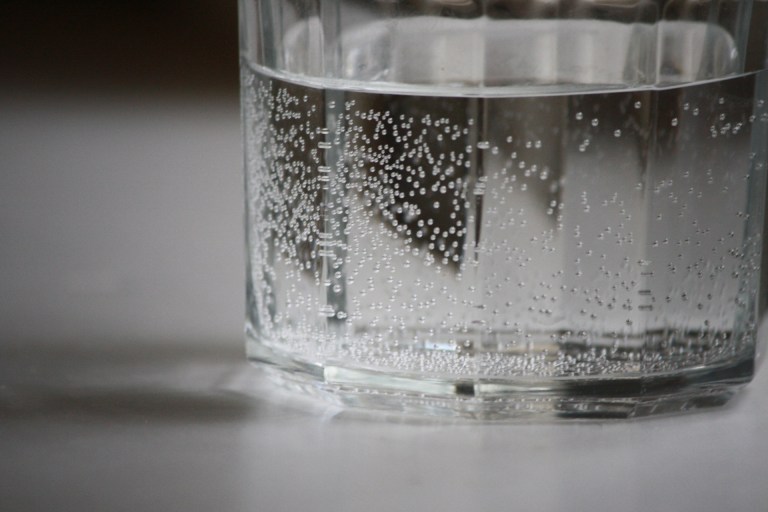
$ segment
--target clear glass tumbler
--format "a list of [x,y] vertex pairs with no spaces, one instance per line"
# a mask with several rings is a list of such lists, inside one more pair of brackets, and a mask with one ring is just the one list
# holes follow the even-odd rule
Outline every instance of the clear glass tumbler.
[[755,0],[240,0],[242,92],[247,208],[247,352],[250,359],[268,364],[283,383],[348,404],[442,415],[499,418],[539,413],[565,417],[627,417],[720,404],[753,376],[764,281],[761,277],[768,142],[768,1]]

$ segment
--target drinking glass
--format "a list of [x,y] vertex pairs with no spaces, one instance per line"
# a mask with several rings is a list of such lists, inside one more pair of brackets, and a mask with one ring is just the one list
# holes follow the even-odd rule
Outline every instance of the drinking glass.
[[346,404],[435,415],[502,418],[540,414],[559,417],[629,417],[722,404],[753,376],[765,287],[761,278],[768,141],[768,1],[757,0],[240,0],[240,48],[246,196],[247,266],[247,353],[281,383]]

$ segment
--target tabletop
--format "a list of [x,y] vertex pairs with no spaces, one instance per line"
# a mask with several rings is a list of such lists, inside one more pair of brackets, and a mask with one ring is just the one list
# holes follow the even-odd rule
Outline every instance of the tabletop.
[[17,512],[49,510],[276,511],[508,510],[567,511],[763,511],[768,503],[768,372],[764,367],[749,386],[723,409],[630,421],[492,422],[448,421],[348,410],[281,391],[245,361],[242,338],[243,267],[239,121],[236,102],[194,98],[0,98],[0,152],[5,170],[0,177],[0,278],[4,287],[0,309],[0,510]]
[[17,511],[58,510],[271,511],[500,510],[665,510],[760,511],[768,504],[767,466],[768,372],[761,372],[753,383],[726,407],[699,413],[631,421],[503,423],[437,420],[343,409],[276,389],[261,371],[248,365],[238,350],[143,345],[106,348],[84,343],[72,347],[43,347],[3,353],[0,386],[0,509]]

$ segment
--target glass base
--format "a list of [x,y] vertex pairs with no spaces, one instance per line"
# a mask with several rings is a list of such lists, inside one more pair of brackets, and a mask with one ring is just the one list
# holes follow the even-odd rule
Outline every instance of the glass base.
[[248,343],[248,356],[251,361],[267,365],[270,377],[284,387],[318,397],[338,405],[426,416],[466,418],[481,420],[540,419],[558,418],[571,419],[617,419],[679,413],[723,405],[741,388],[751,380],[754,372],[754,360],[746,359],[711,366],[687,368],[671,372],[639,375],[611,376],[480,378],[436,378],[350,367],[334,363],[318,364],[301,361],[250,339]]

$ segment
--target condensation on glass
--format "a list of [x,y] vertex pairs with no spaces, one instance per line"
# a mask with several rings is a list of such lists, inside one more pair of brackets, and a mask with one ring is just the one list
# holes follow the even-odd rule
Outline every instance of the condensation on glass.
[[565,417],[627,417],[721,404],[752,377],[764,294],[761,277],[768,140],[768,2],[744,0],[240,0],[242,89],[247,207],[247,346],[250,359],[268,364],[281,382],[348,404],[442,415],[501,418],[541,413]]

